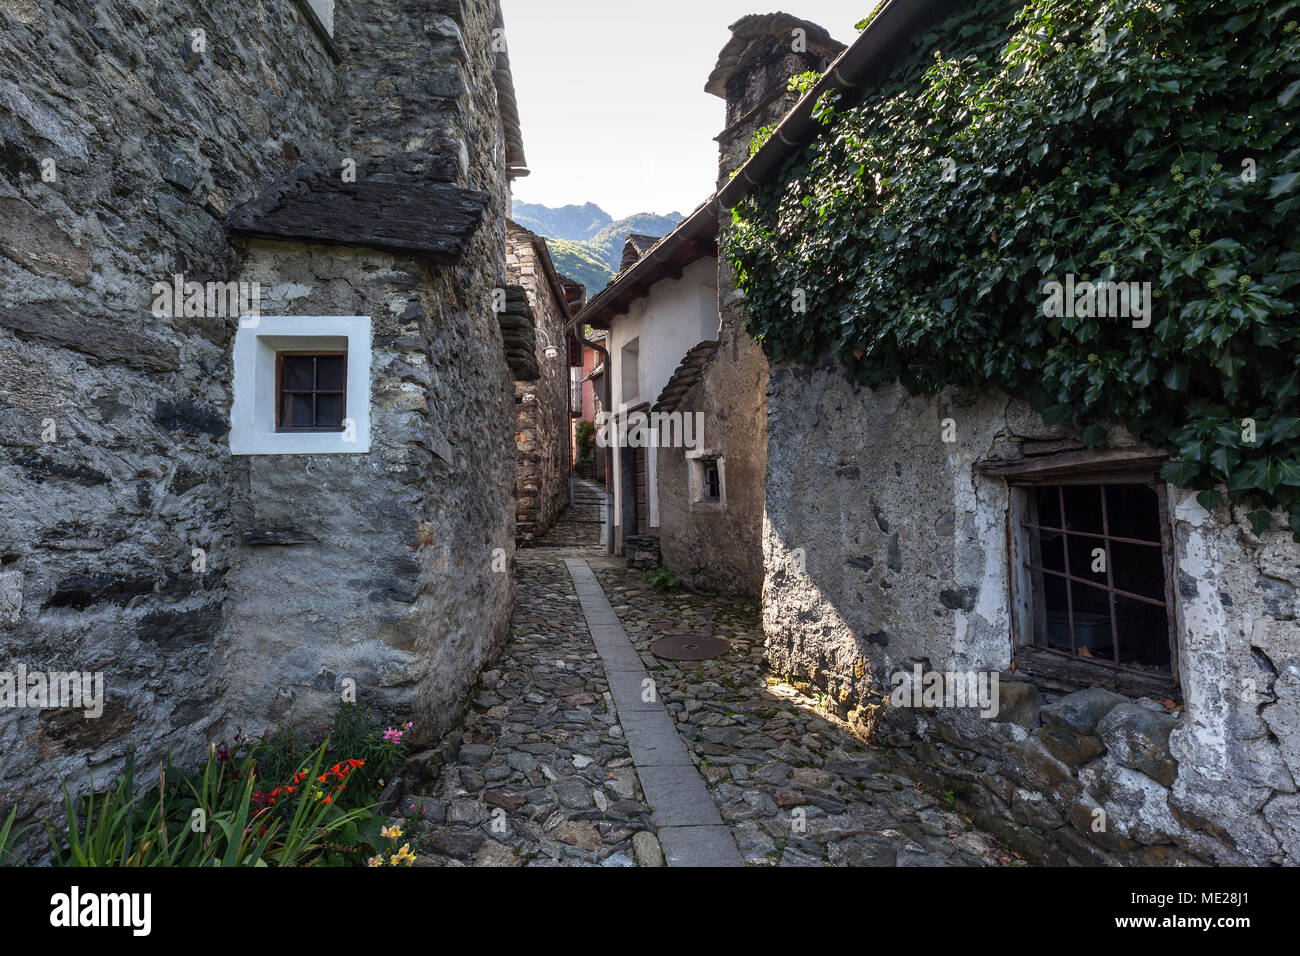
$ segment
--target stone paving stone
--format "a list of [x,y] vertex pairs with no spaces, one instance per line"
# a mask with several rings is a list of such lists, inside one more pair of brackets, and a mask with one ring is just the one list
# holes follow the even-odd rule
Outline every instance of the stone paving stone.
[[658,833],[669,866],[682,865],[684,860],[691,860],[691,865],[725,867],[745,865],[745,860],[737,850],[736,844],[729,829],[723,825],[682,827],[666,826],[659,828]]
[[722,819],[712,797],[692,763],[671,765],[637,766],[638,775],[652,812],[652,820],[657,826],[694,827],[722,824]]
[[[443,738],[440,780],[434,792],[405,798],[396,817],[422,866],[552,866],[709,865],[963,866],[1017,863],[996,841],[947,809],[943,797],[920,790],[879,752],[864,745],[795,689],[772,680],[763,666],[763,634],[754,606],[721,598],[655,592],[645,578],[599,548],[601,503],[591,489],[579,489],[580,504],[532,548],[518,551],[518,596],[511,634],[499,657],[482,673],[463,723]],[[731,643],[726,656],[703,662],[663,662],[649,653],[652,641],[669,635],[715,635]],[[642,680],[653,679],[658,707],[641,701]],[[705,825],[673,826],[681,820],[708,820]]]
[[[644,574],[611,562],[593,563],[593,572],[638,650],[692,760],[696,765],[743,859],[751,865],[808,866],[973,866],[1020,865],[996,840],[946,808],[944,797],[923,791],[895,769],[881,751],[866,746],[815,701],[773,678],[765,669],[761,623],[755,604],[723,597],[654,591]],[[729,641],[729,650],[720,658],[698,662],[663,661],[649,652],[652,642],[666,636],[714,636]],[[659,827],[660,841],[671,856],[672,827]],[[639,715],[619,713],[625,724]]]

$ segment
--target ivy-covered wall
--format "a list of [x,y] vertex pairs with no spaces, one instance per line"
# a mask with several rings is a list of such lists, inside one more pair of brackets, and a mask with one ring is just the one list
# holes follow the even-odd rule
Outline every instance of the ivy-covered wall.
[[[723,248],[746,298],[749,329],[770,359],[764,609],[769,659],[777,672],[822,689],[845,718],[889,744],[916,775],[953,792],[961,807],[1041,861],[1088,863],[1300,862],[1297,588],[1300,584],[1300,361],[1297,290],[1300,285],[1300,140],[1295,121],[1300,95],[1300,3],[1142,4],[1080,0],[969,3],[922,38],[861,102],[822,100],[823,133],[788,160],[780,177],[739,204]],[[1141,445],[1166,449],[1181,698],[1176,706],[1034,683],[1010,671],[1008,483],[976,472],[978,462],[1022,455],[1021,442],[1075,439],[1097,449]],[[992,722],[953,712],[884,708],[891,674],[914,666],[1003,672],[1002,716]],[[941,438],[951,418],[956,440]]]
[[[778,183],[755,192],[737,208],[727,251],[750,303],[750,329],[770,357],[805,363],[829,348],[858,383],[898,380],[918,394],[948,386],[995,387],[1028,400],[1051,423],[1077,419],[1089,444],[1101,441],[1107,423],[1123,423],[1136,437],[1177,453],[1165,477],[1200,492],[1208,509],[1226,498],[1245,507],[1259,532],[1286,510],[1293,531],[1300,532],[1300,187],[1300,3],[1272,2],[1136,4],[1114,0],[986,0],[968,5],[917,43],[909,56],[859,105],[823,100],[824,134],[789,161]],[[1136,284],[1140,315],[1115,315],[1124,295],[1085,295],[1098,282]],[[1076,302],[1052,301],[1053,282],[1074,291]]]

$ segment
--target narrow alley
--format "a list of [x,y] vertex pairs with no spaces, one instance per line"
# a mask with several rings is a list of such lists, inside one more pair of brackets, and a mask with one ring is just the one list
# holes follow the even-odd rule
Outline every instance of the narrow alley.
[[[422,866],[532,866],[574,865],[993,866],[1020,863],[994,840],[901,775],[889,772],[886,755],[865,746],[821,713],[814,700],[764,675],[761,629],[753,605],[705,595],[656,591],[647,576],[600,549],[599,487],[579,482],[577,503],[537,547],[519,551],[519,590],[511,637],[498,661],[483,674],[464,724],[443,745],[449,756],[437,793],[404,799],[403,813]],[[659,659],[651,651],[652,642],[673,637],[727,642],[721,657],[696,662]]]

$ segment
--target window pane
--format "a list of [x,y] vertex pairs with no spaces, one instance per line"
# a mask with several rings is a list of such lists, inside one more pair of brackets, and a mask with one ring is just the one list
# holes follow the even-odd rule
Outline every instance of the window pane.
[[313,356],[289,356],[285,355],[283,359],[283,384],[286,389],[312,389],[314,380]]
[[1111,556],[1116,588],[1145,596],[1163,602],[1166,598],[1162,550],[1158,548],[1117,543],[1111,545]]
[[1065,502],[1066,529],[1098,534],[1102,533],[1101,497],[1101,488],[1097,486],[1069,486],[1062,489]]
[[1071,646],[1067,594],[1068,581],[1053,575],[1043,575],[1043,593],[1046,610],[1046,639],[1047,646],[1059,649],[1069,650]]
[[1120,647],[1119,663],[1123,665],[1166,672],[1170,671],[1169,635],[1166,617],[1162,608],[1118,596],[1116,608]]
[[1140,485],[1115,485],[1106,488],[1110,530],[1111,535],[1147,541],[1161,541],[1158,497],[1152,488]]
[[344,407],[344,395],[319,394],[317,398],[317,419],[316,423],[318,427],[341,427],[345,416]]
[[323,390],[341,390],[345,388],[344,356],[324,356],[317,359],[317,388]]
[[286,414],[284,423],[287,427],[300,428],[312,427],[313,419],[312,396],[308,395],[295,395],[291,394],[285,396],[286,404]]

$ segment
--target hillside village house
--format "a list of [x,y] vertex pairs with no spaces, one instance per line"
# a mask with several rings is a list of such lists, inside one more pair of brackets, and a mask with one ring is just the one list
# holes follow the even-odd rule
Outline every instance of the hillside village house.
[[[1024,403],[995,392],[911,395],[896,383],[857,388],[830,358],[811,367],[776,361],[767,387],[763,610],[769,662],[776,672],[815,688],[865,735],[896,748],[922,780],[953,794],[958,807],[1033,859],[1061,863],[1300,863],[1300,686],[1299,561],[1289,530],[1254,533],[1243,517],[1222,506],[1211,512],[1158,476],[1166,452],[1141,446],[1117,428],[1100,447],[1087,451],[1071,427],[1048,425]],[[916,0],[885,3],[867,27],[715,197],[726,210],[741,204],[758,185],[780,183],[786,161],[824,128],[809,118],[813,105],[827,90],[842,92],[841,110],[869,96],[900,59],[915,49],[927,62],[935,54],[920,41],[955,5]],[[1000,714],[990,721],[968,710],[887,706],[894,676],[924,671],[1000,674]],[[1085,571],[1096,547],[1131,562],[1121,585]]]
[[717,335],[716,255],[708,255],[714,226],[702,218],[695,225],[705,227],[694,236],[698,245],[681,239],[692,234],[679,228],[672,241],[654,245],[643,237],[630,237],[625,245],[624,271],[591,302],[577,320],[608,331],[607,349],[611,359],[612,413],[599,421],[598,442],[609,449],[613,500],[615,553],[622,553],[628,537],[652,535],[660,527],[657,467],[661,448],[653,446],[650,436],[639,431],[632,441],[636,447],[620,447],[616,435],[629,435],[638,419],[649,422],[649,414],[686,352]]
[[[130,744],[150,763],[172,746],[180,759],[239,727],[258,733],[282,720],[327,724],[345,680],[382,713],[411,715],[419,741],[432,741],[455,722],[477,673],[505,639],[512,609],[515,524],[515,380],[535,348],[514,343],[509,363],[493,294],[506,283],[506,223],[511,179],[527,173],[497,0],[299,0],[269,5],[101,4],[9,5],[0,39],[6,61],[23,63],[30,82],[0,81],[0,501],[0,635],[7,654],[31,667],[103,673],[108,692],[103,718],[87,722],[58,711],[18,711],[0,720],[0,805],[33,809],[57,800],[61,778],[74,787],[112,774]],[[226,305],[208,282],[258,289],[259,313]],[[187,291],[183,310],[154,302],[177,275]],[[563,353],[541,386],[568,386]],[[555,279],[545,267],[533,275],[538,297]],[[537,302],[547,324],[565,310]]]
[[[662,565],[692,588],[757,597],[763,584],[761,540],[764,494],[767,363],[760,349],[745,332],[743,312],[726,264],[717,260],[717,239],[730,214],[711,198],[664,238],[629,235],[618,277],[590,302],[579,320],[610,331],[618,427],[642,415],[676,423],[642,447],[612,447],[616,554],[632,539],[630,560]],[[801,73],[823,71],[843,48],[818,25],[783,14],[748,16],[737,22],[705,89],[726,102],[726,127],[720,135],[719,184],[726,183],[744,160],[756,131],[779,120],[797,99],[788,84]],[[690,444],[672,440],[681,425],[690,426]]]

